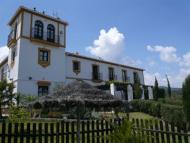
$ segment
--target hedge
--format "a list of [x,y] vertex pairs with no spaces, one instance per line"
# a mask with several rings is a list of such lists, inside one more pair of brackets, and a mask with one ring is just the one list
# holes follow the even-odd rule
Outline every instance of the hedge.
[[160,118],[171,123],[171,122],[176,123],[185,121],[184,113],[183,110],[182,106],[173,105],[165,104],[163,103],[150,100],[133,100],[127,105],[129,109],[130,112],[143,112],[152,115],[152,116]]

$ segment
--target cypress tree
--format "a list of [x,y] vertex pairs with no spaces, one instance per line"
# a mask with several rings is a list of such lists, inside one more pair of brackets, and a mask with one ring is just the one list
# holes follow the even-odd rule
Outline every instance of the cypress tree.
[[159,94],[159,87],[158,82],[156,77],[155,76],[155,81],[153,90],[154,100],[158,100]]
[[169,80],[167,74],[166,76],[168,88],[167,93],[168,91],[168,96],[171,97],[171,88]]
[[183,99],[183,107],[186,118],[186,119],[190,126],[190,75],[188,75],[185,80],[182,87]]

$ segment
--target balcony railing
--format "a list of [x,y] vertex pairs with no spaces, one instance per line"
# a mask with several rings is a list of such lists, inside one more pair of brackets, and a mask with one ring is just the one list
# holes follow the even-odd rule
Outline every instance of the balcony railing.
[[103,80],[102,75],[102,73],[96,72],[92,72],[92,80],[99,81]]
[[7,43],[8,47],[11,43],[16,42],[16,38],[15,31],[13,30],[9,33]]
[[38,33],[36,29],[34,27],[32,30],[32,35],[31,35],[33,39],[35,39],[45,41],[50,43],[59,44],[60,44],[60,36],[58,35],[52,35],[49,37],[48,38],[48,33],[46,32],[41,33],[43,34],[38,34],[41,32]]

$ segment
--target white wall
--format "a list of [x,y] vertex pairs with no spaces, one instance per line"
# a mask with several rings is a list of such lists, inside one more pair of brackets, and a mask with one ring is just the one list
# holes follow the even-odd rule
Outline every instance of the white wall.
[[[57,48],[49,46],[40,45],[39,43],[30,42],[30,40],[25,39],[21,38],[20,51],[19,65],[18,82],[18,90],[19,92],[23,92],[27,94],[37,94],[38,89],[37,88],[37,81],[45,80],[46,81],[50,81],[52,82],[51,87],[56,83],[61,83],[65,81],[65,71],[66,73],[65,66],[65,49],[63,48]],[[51,51],[50,58],[50,64],[49,66],[45,68],[38,64],[38,48],[45,48],[50,50]],[[32,80],[29,80],[29,77],[32,77]]]
[[[141,84],[145,84],[144,83],[143,71],[138,70],[129,68],[124,68],[120,66],[113,65],[100,62],[93,61],[91,60],[83,59],[78,57],[74,57],[68,56],[66,54],[66,64],[67,70],[66,72],[67,82],[72,80],[67,80],[71,78],[71,77],[74,78],[86,79],[87,81],[92,79],[92,64],[96,64],[99,65],[99,71],[102,75],[104,81],[108,81],[109,77],[108,76],[108,67],[113,67],[114,69],[115,74],[117,75],[117,79],[118,81],[122,81],[122,69],[123,69],[127,71],[127,75],[130,79],[129,83],[134,83],[134,81],[133,72],[137,72],[140,78],[140,80]],[[81,69],[80,73],[78,74],[74,73],[73,70],[72,62],[73,60],[80,61]]]

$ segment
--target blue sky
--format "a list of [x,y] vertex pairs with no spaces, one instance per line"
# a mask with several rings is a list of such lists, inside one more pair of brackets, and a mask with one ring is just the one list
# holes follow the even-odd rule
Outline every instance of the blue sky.
[[55,12],[61,19],[66,20],[69,24],[67,31],[67,45],[66,50],[73,52],[77,51],[81,54],[101,57],[104,59],[110,60],[140,67],[145,68],[145,79],[147,84],[152,84],[155,76],[158,78],[160,85],[166,85],[165,74],[169,76],[172,86],[176,87],[180,87],[186,75],[190,73],[190,0],[109,0],[52,0],[54,1],[46,0],[1,0],[0,9],[0,48],[0,56],[3,52],[3,49],[6,44],[9,29],[7,23],[17,8],[21,5],[31,8],[36,7],[38,11],[44,11],[51,16]]

